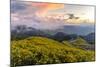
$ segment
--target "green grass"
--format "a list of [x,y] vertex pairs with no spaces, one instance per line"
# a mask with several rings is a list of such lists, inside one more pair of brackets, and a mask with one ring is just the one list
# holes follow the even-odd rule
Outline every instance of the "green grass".
[[75,48],[80,48],[86,50],[95,50],[91,48],[93,46],[87,42],[87,41],[80,37],[77,38],[77,39],[69,43],[73,45],[71,46],[77,47]]
[[81,49],[70,46],[71,45],[70,43],[66,41],[65,43],[65,41],[62,43],[59,42],[48,38],[42,37],[31,37],[23,40],[13,41],[11,43],[11,64],[12,66],[29,65],[45,64],[49,64],[64,63],[79,62],[83,62],[94,61],[95,59],[94,55],[94,51],[83,50]]

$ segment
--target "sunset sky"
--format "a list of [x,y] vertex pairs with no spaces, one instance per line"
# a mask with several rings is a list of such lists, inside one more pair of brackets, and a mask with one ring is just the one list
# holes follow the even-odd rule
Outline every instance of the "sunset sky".
[[14,25],[22,25],[20,24],[24,25],[23,24],[35,27],[36,28],[47,29],[45,28],[49,29],[56,28],[54,29],[61,27],[65,25],[70,25],[68,24],[74,25],[86,23],[94,24],[95,23],[94,16],[95,16],[94,13],[95,15],[94,9],[96,9],[92,6],[89,6],[75,5],[62,4],[52,3],[32,2],[25,2],[15,1],[11,1],[11,24]]

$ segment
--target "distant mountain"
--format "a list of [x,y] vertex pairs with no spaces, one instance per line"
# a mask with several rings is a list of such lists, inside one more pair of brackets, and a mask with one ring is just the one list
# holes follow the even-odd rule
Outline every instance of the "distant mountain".
[[[42,30],[36,29],[32,27],[28,27],[24,25],[19,25],[21,26],[17,26],[12,29],[11,30],[11,39],[22,39],[32,36],[41,36],[51,38],[55,40],[61,41],[66,40],[74,40],[80,35],[87,41],[90,43],[91,42],[93,42],[94,38],[95,35],[92,33],[90,32],[94,31],[94,27],[92,26],[74,26],[76,25],[72,26],[74,25],[69,25],[68,27],[68,25],[63,27],[63,29],[49,30]],[[89,33],[91,34],[88,34]],[[89,35],[86,35],[87,34]]]
[[67,34],[63,32],[57,32],[54,36],[53,34],[53,38],[56,40],[60,41],[69,40],[73,40],[77,38],[77,35],[75,34]]
[[58,32],[62,32],[68,34],[73,34],[82,35],[86,35],[90,33],[95,31],[95,27],[94,24],[86,24],[88,25],[84,24],[80,24],[82,25],[66,25],[59,29],[53,30],[42,30],[45,32],[52,35],[56,34]]
[[50,37],[50,35],[43,32],[43,31],[35,29],[35,28],[23,26],[22,25],[20,26],[15,27],[12,31],[11,29],[11,38],[12,40],[15,39],[19,39],[17,40],[22,39],[32,36],[39,36]]
[[91,44],[95,44],[95,33],[91,33],[83,37],[87,42]]
[[67,34],[62,32],[60,32],[56,33],[53,37],[53,39],[60,41],[62,41],[66,39],[68,38],[66,38]]
[[69,25],[65,26],[64,27],[61,31],[63,32],[67,32],[67,34],[73,34],[82,35],[86,35],[92,32],[94,32],[94,26],[92,25],[85,25],[87,26],[81,25],[70,25],[68,26]]

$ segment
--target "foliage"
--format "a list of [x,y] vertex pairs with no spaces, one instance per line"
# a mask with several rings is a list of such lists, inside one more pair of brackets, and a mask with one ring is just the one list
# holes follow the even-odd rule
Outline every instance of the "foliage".
[[95,59],[94,55],[94,51],[83,50],[81,49],[69,46],[71,44],[67,42],[68,41],[61,43],[52,39],[47,38],[43,37],[31,37],[26,39],[16,41],[16,40],[11,42],[11,64],[13,67],[15,66],[26,65],[30,65],[45,64],[49,64],[64,63],[77,62],[94,61]]

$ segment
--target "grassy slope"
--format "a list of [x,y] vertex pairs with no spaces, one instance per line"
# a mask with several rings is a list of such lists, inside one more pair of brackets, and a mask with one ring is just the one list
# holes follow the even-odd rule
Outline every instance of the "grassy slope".
[[62,63],[77,62],[93,61],[94,61],[95,57],[94,59],[94,52],[92,51],[88,51],[76,48],[69,46],[71,44],[66,41],[66,43],[65,41],[66,45],[57,41],[50,39],[42,37],[30,37],[32,38],[23,39],[25,40],[13,41],[11,42],[12,52],[11,51],[12,55],[11,58],[12,62],[12,66],[21,65],[26,65],[41,64],[47,64]]
[[95,50],[93,49],[91,44],[88,44],[88,42],[80,37],[77,38],[77,39],[71,42],[70,43],[75,47],[87,50]]

